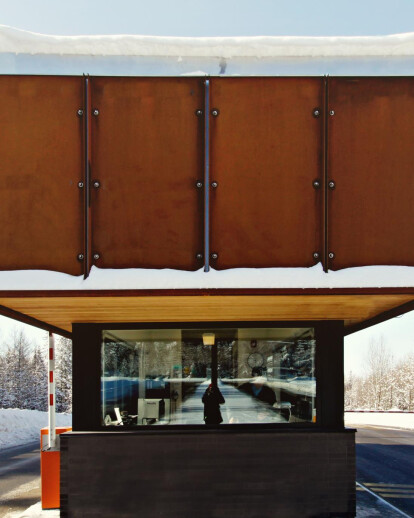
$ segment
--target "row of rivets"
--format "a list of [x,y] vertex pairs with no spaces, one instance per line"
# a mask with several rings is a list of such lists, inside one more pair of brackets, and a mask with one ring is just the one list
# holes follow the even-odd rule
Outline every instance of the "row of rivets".
[[[203,187],[203,182],[199,181],[196,182],[196,187],[200,189]],[[218,183],[214,181],[214,182],[211,183],[211,187],[213,188],[217,188],[218,187]]]
[[[315,118],[319,118],[321,113],[320,108],[315,108],[313,111],[313,115]],[[334,110],[330,110],[329,113],[330,116],[334,116],[335,115],[335,111]]]
[[[218,254],[216,253],[211,253],[210,255],[211,259],[215,260],[218,259]],[[201,260],[203,259],[203,255],[202,253],[198,253],[196,256],[196,259]]]
[[[220,109],[213,108],[210,113],[213,117],[217,117],[220,113]],[[315,118],[319,118],[321,113],[320,109],[316,107],[313,111],[313,115]],[[194,112],[196,116],[200,117],[203,115],[204,111],[202,109],[198,109]],[[99,115],[99,111],[98,109],[94,109],[93,108],[92,113],[95,117]],[[78,116],[83,116],[84,112],[84,110],[79,108],[77,112]],[[329,114],[330,116],[334,116],[335,112],[334,110],[330,110]]]
[[[321,185],[319,180],[314,180],[313,182],[313,186],[315,189],[319,189]],[[328,186],[331,190],[335,189],[336,185],[334,181],[330,180],[332,181],[329,181]]]
[[[218,259],[218,254],[216,253],[211,253],[210,255],[211,259],[216,260]],[[314,252],[313,255],[314,260],[318,260],[320,256],[319,252]],[[77,259],[82,262],[84,258],[84,254],[80,253],[79,255],[78,253]],[[99,260],[100,258],[100,254],[96,253],[92,256],[94,260]],[[195,256],[197,260],[202,260],[203,258],[203,254],[199,253]],[[328,255],[329,259],[333,259],[335,258],[335,254],[331,251]]]
[[[100,187],[100,182],[96,180],[96,181],[93,182],[93,187],[97,189]],[[79,183],[78,181],[78,186],[81,190],[84,186],[84,182],[82,181],[81,181]]]
[[[83,253],[79,253],[77,257],[77,258],[79,261],[83,261],[84,259],[84,255]],[[96,253],[93,255],[93,259],[96,260],[100,259],[100,254]]]
[[[313,254],[313,258],[316,260],[319,259],[320,255],[318,252],[314,252]],[[330,259],[334,259],[335,258],[335,254],[332,252],[331,251],[328,255],[328,256]]]
[[[82,115],[83,117],[84,111],[83,109],[82,109],[78,109],[77,111],[77,115],[81,117]],[[92,113],[94,116],[98,116],[99,115],[99,111],[98,109],[94,109],[92,112]]]
[[[215,109],[212,109],[210,113],[211,113],[212,116],[216,117],[218,116],[220,112],[219,110],[214,108]],[[205,112],[201,109],[198,109],[195,111],[195,115],[199,117],[201,117],[204,113]]]

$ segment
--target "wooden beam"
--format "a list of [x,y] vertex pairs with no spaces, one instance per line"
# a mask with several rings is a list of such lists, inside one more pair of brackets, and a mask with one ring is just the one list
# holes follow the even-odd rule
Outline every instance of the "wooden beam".
[[67,338],[72,339],[72,334],[70,331],[60,328],[54,326],[45,322],[39,320],[17,311],[11,309],[4,306],[0,306],[0,314],[4,316],[18,321],[44,330],[50,332],[54,333]]
[[132,296],[128,297],[108,296],[94,297],[90,296],[72,297],[0,297],[0,304],[12,310],[53,327],[70,332],[72,323],[169,322],[229,321],[324,320],[344,320],[348,327],[373,319],[378,315],[414,301],[414,294],[394,294],[392,295],[246,295],[188,296],[182,295],[172,296]]
[[414,311],[414,301],[410,301],[401,305],[391,309],[383,312],[371,318],[357,324],[349,325],[346,329],[345,336],[362,330],[385,321],[402,315],[410,311]]

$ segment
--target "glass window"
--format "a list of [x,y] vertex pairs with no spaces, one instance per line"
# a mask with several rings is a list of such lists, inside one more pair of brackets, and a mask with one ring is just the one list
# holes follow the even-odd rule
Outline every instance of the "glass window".
[[102,373],[101,377],[102,423],[108,426],[176,425],[213,424],[314,422],[316,414],[315,345],[314,328],[221,328],[217,329],[150,329],[104,330],[102,336]]

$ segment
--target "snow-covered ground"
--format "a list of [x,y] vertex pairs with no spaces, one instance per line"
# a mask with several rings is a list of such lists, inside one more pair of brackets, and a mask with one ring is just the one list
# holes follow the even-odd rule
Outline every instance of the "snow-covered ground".
[[[48,426],[48,413],[35,410],[11,409],[6,409],[0,408],[0,450],[6,448],[38,440],[40,441],[40,429]],[[72,420],[71,414],[56,414],[56,426],[71,426]]]
[[29,508],[21,514],[17,513],[15,518],[60,518],[60,509],[42,510],[40,501]]
[[[48,417],[46,412],[42,412],[31,410],[7,409],[0,409],[0,449],[39,439],[40,429],[48,425]],[[402,428],[407,429],[414,429],[414,414],[396,413],[356,412],[347,412],[345,415],[345,422],[347,426],[368,425],[385,426]],[[57,518],[61,515],[59,510],[42,510],[39,502],[20,514],[16,512],[15,518]],[[57,414],[57,426],[71,426],[71,415],[63,414]]]
[[346,426],[370,425],[377,426],[414,430],[414,413],[382,412],[345,412],[345,422]]

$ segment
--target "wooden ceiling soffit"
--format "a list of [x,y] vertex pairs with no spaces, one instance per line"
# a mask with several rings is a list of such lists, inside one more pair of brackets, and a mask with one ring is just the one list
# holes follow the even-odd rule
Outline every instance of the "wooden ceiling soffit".
[[0,315],[10,318],[25,324],[33,326],[46,331],[61,335],[68,338],[72,337],[71,331],[57,327],[51,324],[28,315],[4,306],[0,306]]
[[19,295],[10,293],[0,295],[0,313],[15,319],[68,337],[72,330],[72,323],[186,322],[243,321],[344,320],[348,333],[353,332],[414,309],[414,289],[409,293],[406,289],[401,293],[337,293],[332,294],[309,292],[296,290],[290,293],[278,294],[262,294],[265,290],[243,295],[231,293],[227,294],[225,289],[216,294],[194,294],[190,291],[186,293],[159,293],[133,294],[120,296],[118,292],[101,294],[84,292],[75,294],[37,294],[20,292]]

